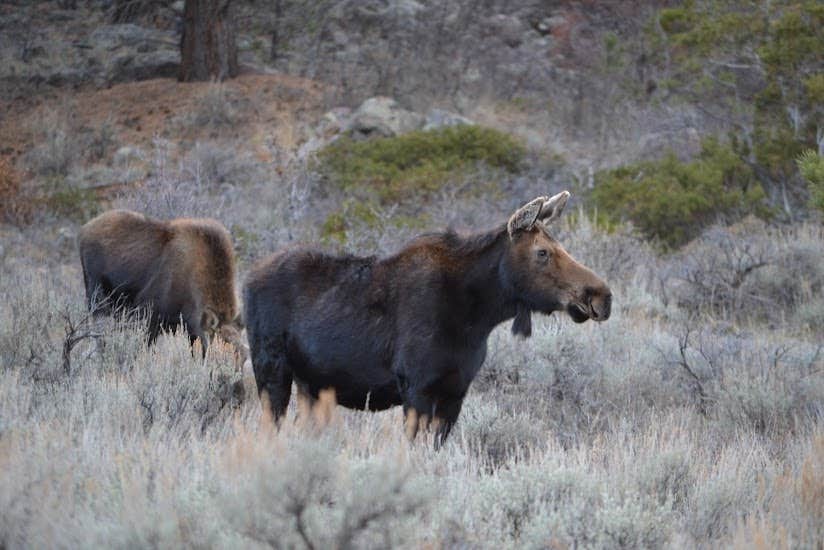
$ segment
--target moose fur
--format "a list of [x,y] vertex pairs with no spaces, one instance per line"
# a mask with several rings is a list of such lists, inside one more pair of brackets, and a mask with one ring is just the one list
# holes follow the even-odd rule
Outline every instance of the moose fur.
[[182,324],[188,333],[191,343],[200,340],[204,356],[211,337],[218,333],[230,343],[240,346],[242,325],[234,283],[235,277],[234,254],[230,234],[219,222],[209,219],[180,219],[161,221],[128,210],[112,210],[92,219],[81,228],[78,240],[88,307],[94,314],[110,314],[116,309],[144,311],[149,319],[148,341],[152,344],[162,330],[173,330]]
[[567,311],[574,321],[605,320],[610,316],[611,292],[602,279],[574,260],[550,234],[545,224],[559,216],[570,193],[564,192],[551,198],[539,197],[514,213],[509,221],[489,231],[465,236],[450,231],[421,236],[393,256],[384,258],[329,255],[301,246],[276,253],[256,266],[248,276],[244,289],[245,317],[253,367],[258,389],[277,421],[286,411],[294,379],[300,392],[315,398],[322,389],[334,388],[338,403],[349,408],[379,410],[403,404],[409,435],[413,438],[419,427],[435,427],[437,444],[443,441],[457,419],[468,388],[485,359],[488,337],[494,326],[513,318],[513,332],[526,337],[531,334],[531,312]]

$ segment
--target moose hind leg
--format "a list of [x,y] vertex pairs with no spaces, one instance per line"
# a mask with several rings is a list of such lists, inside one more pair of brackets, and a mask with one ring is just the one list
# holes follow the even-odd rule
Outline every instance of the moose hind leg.
[[274,422],[278,422],[285,414],[291,397],[291,388],[293,376],[291,367],[288,363],[286,356],[283,338],[266,338],[264,342],[254,342],[251,350],[253,370],[259,395],[263,405],[267,399]]

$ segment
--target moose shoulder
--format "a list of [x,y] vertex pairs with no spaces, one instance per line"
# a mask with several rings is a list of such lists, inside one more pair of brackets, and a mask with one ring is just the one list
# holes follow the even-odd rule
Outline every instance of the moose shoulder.
[[192,343],[199,338],[204,355],[210,339],[218,332],[229,342],[239,346],[241,325],[234,281],[235,277],[234,254],[229,232],[219,222],[209,219],[179,219],[168,221],[155,220],[138,213],[125,210],[112,210],[92,219],[81,228],[78,240],[88,307],[95,314],[109,314],[116,308],[144,310],[149,317],[149,344],[153,342],[162,330],[173,330],[183,323]]
[[513,332],[525,336],[531,335],[531,312],[565,311],[577,322],[606,320],[610,316],[611,292],[602,279],[574,260],[550,234],[546,224],[559,216],[570,194],[563,192],[550,198],[539,197],[515,212],[507,222],[488,232],[464,236],[449,232],[420,236],[397,254],[384,259],[330,256],[300,247],[280,252],[257,265],[247,277],[244,291],[245,317],[256,383],[277,420],[286,412],[293,379],[301,391],[316,397],[320,390],[333,387],[339,404],[353,408],[383,409],[403,404],[409,436],[432,423],[438,444],[446,437],[459,414],[464,396],[485,358],[488,335],[496,325],[513,318]]

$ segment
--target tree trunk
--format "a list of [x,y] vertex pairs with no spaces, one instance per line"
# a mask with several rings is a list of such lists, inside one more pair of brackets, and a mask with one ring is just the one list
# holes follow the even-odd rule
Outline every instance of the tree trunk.
[[184,27],[181,42],[181,63],[178,77],[180,81],[193,81],[222,80],[235,77],[238,73],[237,49],[235,41],[235,29],[230,7],[231,0],[186,0],[184,11]]
[[276,61],[280,53],[279,51],[281,36],[281,27],[283,24],[283,19],[284,11],[283,0],[275,0],[274,5],[274,12],[275,20],[271,36],[270,61]]

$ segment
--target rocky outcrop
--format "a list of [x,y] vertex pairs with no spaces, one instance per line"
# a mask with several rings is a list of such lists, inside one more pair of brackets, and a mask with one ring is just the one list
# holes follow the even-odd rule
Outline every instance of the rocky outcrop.
[[44,87],[74,87],[86,85],[108,86],[116,83],[175,76],[180,61],[178,33],[174,30],[163,30],[129,23],[115,24],[101,24],[102,11],[86,11],[84,17],[81,9],[43,12],[30,5],[14,9],[0,9],[0,35],[7,35],[9,40],[0,40],[0,97],[21,98]]
[[386,97],[375,97],[365,100],[346,120],[346,113],[339,110],[331,111],[323,117],[331,127],[339,126],[342,131],[357,139],[372,137],[390,137],[416,130],[432,130],[446,126],[453,126],[461,124],[474,124],[471,120],[458,114],[438,108],[431,109],[424,115],[403,108],[393,99]]
[[425,115],[404,109],[392,98],[378,96],[366,100],[355,110],[344,107],[335,108],[325,113],[311,136],[298,150],[298,158],[305,158],[340,137],[347,135],[356,139],[368,139],[378,137],[392,137],[415,130],[434,130],[439,128],[464,124],[475,124],[472,120],[459,114],[438,108],[431,108]]
[[180,56],[174,33],[141,27],[133,24],[105,25],[95,30],[89,37],[88,44],[91,48],[90,54],[100,60],[101,72],[98,76],[99,80],[108,85],[115,83],[162,77],[175,77],[180,61]]
[[421,128],[424,123],[424,117],[419,114],[401,108],[395,100],[387,97],[375,97],[365,100],[353,114],[345,129],[352,137],[359,139],[378,136],[383,137],[390,137]]
[[441,109],[433,108],[428,111],[425,117],[425,121],[422,130],[431,130],[447,126],[468,125],[475,124],[472,120],[461,115]]

